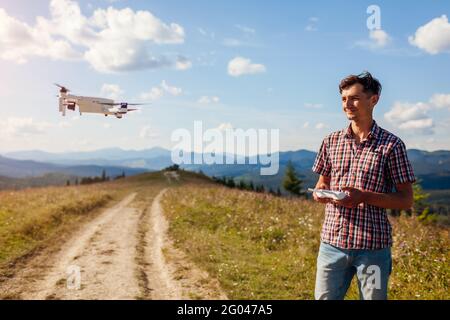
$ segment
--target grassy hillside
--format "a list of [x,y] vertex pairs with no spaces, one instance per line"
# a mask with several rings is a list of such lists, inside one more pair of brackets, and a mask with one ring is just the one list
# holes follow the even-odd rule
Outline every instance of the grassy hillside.
[[[70,235],[74,229],[86,221],[96,216],[103,208],[113,205],[127,195],[133,192],[137,192],[136,203],[143,203],[149,199],[149,195],[155,195],[155,189],[159,190],[168,185],[167,180],[161,172],[143,174],[113,181],[86,185],[34,188],[22,190],[10,190],[0,191],[0,280],[11,264],[18,259],[31,254],[35,250],[45,246],[49,243],[64,241],[65,237]],[[194,183],[199,183],[210,179],[191,173],[185,173],[183,178]]]
[[[315,266],[324,206],[308,200],[280,198],[265,194],[228,189],[213,183],[206,177],[190,172],[181,172],[181,181],[168,183],[163,174],[159,172],[139,175],[116,181],[84,186],[54,187],[0,192],[0,276],[8,275],[2,272],[16,260],[51,242],[61,241],[83,222],[95,217],[103,208],[112,205],[130,192],[138,192],[137,203],[148,203],[148,193],[156,188],[170,187],[163,200],[163,207],[170,223],[170,235],[178,246],[197,264],[218,279],[229,297],[233,299],[312,299],[315,279]],[[394,268],[390,284],[390,299],[450,299],[449,288],[450,271],[448,267],[449,255],[449,238],[448,229],[432,225],[423,225],[412,217],[391,218],[394,229],[395,243],[393,250]],[[348,297],[353,299],[359,297],[354,283]]]
[[[319,237],[324,209],[323,205],[306,200],[279,198],[268,195],[239,191],[211,185],[191,185],[172,189],[166,194],[163,204],[170,223],[170,234],[176,240],[176,244],[182,249],[197,263],[218,279],[230,298],[235,299],[313,299],[316,257],[319,245]],[[449,289],[450,271],[448,267],[449,255],[449,238],[448,229],[419,223],[415,218],[401,217],[391,219],[395,235],[393,252],[394,268],[390,283],[390,299],[450,299]],[[350,299],[358,298],[357,286],[353,282],[349,295]]]
[[70,232],[77,223],[95,216],[96,209],[107,206],[122,198],[128,192],[129,184],[125,182],[111,182],[85,186],[55,187],[38,188],[16,191],[0,191],[0,269],[14,260],[30,253],[41,245],[53,238]]

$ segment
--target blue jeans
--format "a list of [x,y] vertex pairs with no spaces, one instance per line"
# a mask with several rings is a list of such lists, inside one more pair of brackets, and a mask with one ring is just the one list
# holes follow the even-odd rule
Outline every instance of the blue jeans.
[[320,300],[342,300],[345,296],[354,275],[357,275],[360,299],[365,300],[387,300],[388,279],[392,269],[392,264],[391,251],[390,247],[377,250],[349,249],[342,249],[322,242],[320,246],[317,263],[317,269],[315,291],[315,299]]

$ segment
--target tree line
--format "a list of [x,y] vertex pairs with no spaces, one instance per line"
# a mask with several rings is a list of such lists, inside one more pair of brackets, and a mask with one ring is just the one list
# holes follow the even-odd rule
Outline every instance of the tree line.
[[[277,196],[282,196],[281,188],[279,187],[275,190],[270,187],[268,189],[262,184],[255,184],[252,180],[246,181],[242,179],[237,182],[231,177],[217,177],[213,176],[212,179],[216,182],[230,188],[236,188],[242,190],[251,191],[259,193],[268,193]],[[283,181],[282,186],[290,195],[298,197],[306,197],[306,192],[302,188],[303,182],[298,175],[292,163],[293,162],[288,162],[285,172],[285,175]],[[203,174],[201,171],[199,173]]]
[[[101,176],[87,177],[82,177],[79,181],[78,176],[73,183],[73,185],[86,185],[95,183],[106,182],[111,180],[115,180],[124,178],[126,177],[125,172],[126,171],[122,171],[122,174],[117,176],[113,178],[109,176],[107,176],[106,172],[103,168]],[[70,186],[72,181],[68,180],[66,182],[66,186]]]

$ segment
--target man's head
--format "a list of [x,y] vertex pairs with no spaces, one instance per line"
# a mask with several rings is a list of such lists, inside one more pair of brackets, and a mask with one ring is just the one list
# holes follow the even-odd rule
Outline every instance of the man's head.
[[373,109],[379,99],[382,87],[379,81],[368,72],[365,72],[359,75],[350,75],[342,80],[339,85],[339,90],[342,100],[343,109],[349,120],[355,120],[355,121],[372,118]]

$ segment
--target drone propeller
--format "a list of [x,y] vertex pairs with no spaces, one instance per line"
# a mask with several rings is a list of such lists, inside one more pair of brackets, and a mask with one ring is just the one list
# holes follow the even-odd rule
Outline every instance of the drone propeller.
[[54,84],[54,85],[60,88],[62,92],[69,92],[70,90],[63,86],[59,84],[55,83]]

